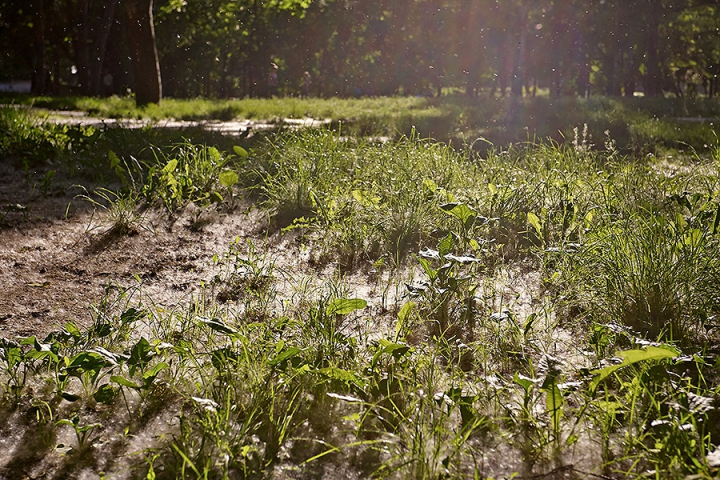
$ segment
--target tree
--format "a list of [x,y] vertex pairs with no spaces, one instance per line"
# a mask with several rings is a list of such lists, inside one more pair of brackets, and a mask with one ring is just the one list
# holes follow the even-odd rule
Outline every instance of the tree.
[[[81,0],[80,5],[81,18],[79,32],[79,39],[77,49],[77,66],[80,85],[82,93],[89,96],[99,96],[102,92],[103,63],[104,64],[106,48],[112,25],[116,17],[116,8],[121,0]],[[34,0],[40,3],[44,0]]]
[[151,103],[160,103],[162,96],[162,87],[153,20],[153,0],[124,0],[126,16],[126,25],[132,56],[133,73],[135,89],[136,102],[139,107]]

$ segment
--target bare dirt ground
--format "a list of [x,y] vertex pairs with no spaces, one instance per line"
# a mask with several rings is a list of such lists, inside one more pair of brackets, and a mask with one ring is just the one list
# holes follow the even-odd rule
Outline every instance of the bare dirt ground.
[[[92,324],[95,314],[93,308],[105,297],[117,296],[118,288],[136,288],[155,304],[170,307],[187,304],[203,292],[203,283],[208,286],[221,267],[213,262],[213,255],[222,256],[237,238],[244,246],[249,239],[262,255],[267,255],[282,274],[278,275],[279,289],[290,296],[294,284],[301,283],[303,275],[312,274],[319,283],[335,277],[335,265],[325,265],[319,270],[296,234],[269,233],[267,217],[247,204],[218,210],[210,208],[201,210],[191,204],[171,218],[166,212],[151,208],[146,213],[139,228],[127,235],[113,235],[106,211],[77,196],[83,191],[73,184],[77,179],[57,178],[44,194],[19,166],[0,161],[0,339],[34,335],[41,339],[71,321],[83,328]],[[361,272],[342,278],[352,293],[367,299],[371,307],[382,309],[380,304],[388,301],[387,294],[382,299],[377,276],[373,280]],[[43,179],[44,171],[32,172],[33,179]]]
[[126,236],[108,234],[109,225],[103,221],[104,212],[76,196],[81,190],[72,188],[72,180],[60,179],[43,195],[25,180],[25,172],[13,166],[0,164],[0,298],[0,337],[36,335],[40,337],[70,321],[84,327],[93,321],[90,305],[96,305],[112,286],[142,286],[144,292],[160,303],[172,304],[190,296],[213,272],[212,256],[226,251],[235,238],[252,236],[258,228],[257,219],[250,214],[239,212],[232,214],[213,212],[202,213],[206,224],[198,224],[192,204],[173,221],[151,212],[145,217],[142,228]]

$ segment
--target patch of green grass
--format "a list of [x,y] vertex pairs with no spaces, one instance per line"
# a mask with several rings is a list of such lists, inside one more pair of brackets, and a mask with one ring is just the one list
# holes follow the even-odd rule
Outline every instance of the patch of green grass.
[[[664,99],[591,97],[587,98],[561,97],[492,98],[484,96],[472,98],[457,94],[435,98],[413,97],[340,98],[293,98],[209,100],[205,99],[184,100],[167,98],[160,104],[136,109],[131,98],[112,97],[108,99],[73,97],[12,97],[9,102],[56,109],[85,111],[94,115],[115,118],[142,118],[156,120],[168,118],[187,120],[218,120],[251,119],[279,124],[285,118],[329,119],[345,134],[367,136],[389,136],[395,138],[417,131],[422,136],[460,143],[482,137],[501,147],[517,142],[551,140],[562,142],[573,140],[573,128],[588,124],[588,142],[602,148],[608,134],[622,150],[653,154],[658,147],[676,149],[691,148],[702,153],[715,144],[713,123],[720,117],[720,106],[717,99]],[[700,117],[704,122],[681,120],[687,117]]]
[[[712,478],[718,474],[718,341],[718,246],[720,174],[717,154],[672,163],[619,148],[612,137],[593,147],[593,122],[604,128],[611,116],[571,127],[566,143],[521,144],[481,154],[470,145],[457,149],[413,136],[379,143],[326,130],[306,130],[272,135],[245,150],[189,141],[157,145],[138,160],[131,149],[161,137],[154,131],[101,133],[138,141],[119,154],[102,154],[123,186],[103,191],[110,221],[133,228],[140,193],[152,207],[173,212],[190,201],[210,207],[216,195],[245,195],[272,219],[266,240],[299,231],[302,247],[284,246],[292,257],[312,250],[315,264],[297,260],[283,266],[272,242],[238,241],[214,257],[216,276],[201,286],[197,296],[171,306],[157,305],[138,288],[108,288],[87,329],[69,323],[46,338],[0,339],[0,414],[12,421],[2,431],[11,442],[34,441],[25,463],[33,466],[63,450],[63,474],[102,464],[140,477],[181,478],[277,477],[291,470],[299,476],[316,477],[333,472],[377,478],[473,478],[568,475],[628,478]],[[342,275],[371,265],[367,291],[394,287],[398,293],[393,309],[377,297],[362,298]],[[618,101],[616,107],[630,109],[635,103]]]
[[[691,205],[689,200],[692,196],[684,192],[673,197],[686,208],[642,213],[630,212],[607,225],[596,228],[588,236],[573,262],[574,273],[571,282],[584,291],[585,307],[595,321],[604,322],[617,321],[652,338],[661,337],[678,341],[688,341],[704,334],[704,327],[720,306],[714,293],[720,271],[715,252],[717,245],[716,230],[717,206],[713,201]],[[694,198],[701,201],[702,194]]]
[[328,256],[339,255],[341,264],[352,264],[355,259],[388,257],[387,261],[396,262],[418,247],[446,218],[437,206],[447,201],[441,191],[459,188],[470,179],[473,165],[464,161],[448,147],[411,138],[385,144],[348,141],[329,131],[310,131],[282,135],[266,147],[267,154],[259,155],[255,170],[258,182],[255,188],[277,228],[323,229]]

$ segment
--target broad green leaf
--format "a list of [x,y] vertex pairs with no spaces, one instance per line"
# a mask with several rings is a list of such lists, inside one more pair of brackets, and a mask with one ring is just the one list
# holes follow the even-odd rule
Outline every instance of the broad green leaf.
[[56,422],[56,426],[65,425],[66,425],[70,426],[74,428],[78,425],[80,419],[76,416],[72,418],[74,419],[63,419],[59,420]]
[[111,381],[116,383],[122,386],[135,389],[139,389],[142,388],[142,385],[133,382],[121,376],[114,375],[110,377]]
[[346,315],[358,309],[363,309],[367,306],[367,302],[363,299],[355,298],[350,299],[342,298],[338,298],[329,303],[326,309],[326,315],[331,315],[335,314],[342,315]]
[[67,322],[65,326],[65,330],[71,335],[76,338],[80,337],[81,333],[78,327],[72,322]]
[[525,392],[529,392],[534,386],[538,382],[534,380],[523,375],[521,375],[516,372],[513,377],[513,382],[522,387]]
[[527,212],[527,220],[536,231],[538,235],[538,236],[542,236],[542,226],[539,217],[535,214],[531,212]]
[[122,313],[120,317],[121,323],[124,325],[128,324],[133,323],[145,317],[148,313],[144,310],[139,310],[131,307]]
[[116,396],[116,391],[108,384],[104,384],[92,395],[95,401],[102,404],[110,404]]
[[698,248],[702,242],[703,236],[702,232],[698,229],[692,229],[683,235],[683,240],[684,244],[688,247],[694,248]]
[[318,372],[333,380],[341,381],[347,384],[353,384],[361,388],[365,387],[364,386],[364,382],[356,375],[350,371],[335,367],[328,367],[317,370]]
[[431,179],[427,179],[427,178],[423,180],[423,185],[429,192],[433,193],[439,189],[438,185]]
[[127,362],[129,365],[134,366],[144,364],[150,361],[150,359],[155,355],[148,341],[143,337],[133,346],[133,347],[130,353],[130,356]]
[[461,203],[446,203],[448,204],[441,205],[440,208],[447,213],[459,219],[463,224],[467,228],[469,228],[476,217],[478,213],[466,205]]
[[33,347],[39,352],[47,352],[51,351],[51,345],[49,344],[40,343],[37,339],[35,339]]
[[242,147],[238,146],[233,146],[233,150],[237,156],[243,159],[244,159],[248,158],[249,154],[248,154],[247,150]]
[[644,349],[639,349],[623,351],[617,353],[617,356],[623,359],[622,366],[642,361],[666,359],[671,358],[675,358],[681,355],[680,351],[672,347],[666,346],[662,347],[654,346],[649,346]]
[[78,395],[67,392],[58,392],[61,397],[65,400],[69,402],[74,402],[80,399],[80,396]]
[[537,314],[534,312],[529,315],[528,316],[525,322],[523,333],[526,337],[531,331],[534,323],[537,318]]
[[373,208],[378,208],[380,204],[381,197],[372,195],[362,190],[353,190],[351,193],[354,199],[364,207]]
[[554,432],[559,432],[563,415],[564,398],[560,390],[555,382],[553,382],[545,389],[546,393],[546,411],[551,419]]
[[113,329],[112,325],[109,323],[100,323],[95,327],[94,332],[97,337],[102,338],[107,336],[111,334]]
[[207,149],[207,153],[211,161],[215,164],[217,164],[221,162],[222,156],[219,150],[215,147],[210,147]]
[[119,172],[121,167],[120,166],[120,161],[117,155],[111,150],[108,151],[108,156],[110,163],[110,167],[117,172]]
[[163,167],[162,171],[165,173],[169,174],[175,171],[177,167],[178,163],[178,159],[172,159]]
[[169,368],[169,364],[165,362],[160,362],[151,369],[143,373],[142,377],[146,384],[147,385],[152,382],[159,372],[167,368]]
[[5,362],[7,365],[8,369],[12,369],[16,365],[22,361],[23,354],[19,344],[13,341],[4,338],[0,338],[0,348],[3,354]]
[[430,281],[435,281],[438,275],[438,270],[435,270],[427,259],[422,257],[417,257],[418,261],[423,269],[424,272]]
[[289,347],[277,355],[272,359],[267,362],[270,366],[275,366],[281,364],[286,361],[291,359],[303,351],[299,348],[295,347]]
[[236,184],[239,180],[238,174],[231,170],[227,170],[219,173],[219,181],[224,187],[229,188]]
[[99,353],[92,351],[85,352],[82,352],[72,358],[70,363],[67,367],[67,369],[70,374],[74,374],[92,371],[98,371],[107,364],[105,358]]
[[415,306],[415,302],[409,301],[403,305],[398,313],[398,320],[396,325],[395,334],[395,343],[400,339],[400,335],[404,328],[409,315],[412,310]]
[[441,257],[443,257],[448,254],[449,254],[454,250],[456,241],[456,237],[452,232],[438,242],[438,250]]
[[592,374],[597,375],[590,384],[591,390],[594,390],[598,384],[617,370],[632,364],[643,361],[667,359],[677,358],[681,353],[675,348],[667,346],[660,347],[652,346],[648,346],[647,348],[622,351],[616,355],[623,360],[620,364],[614,365],[591,371]]
[[55,361],[59,360],[56,354],[52,349],[52,345],[38,342],[35,337],[29,337],[33,339],[33,350],[28,351],[25,358],[30,358],[39,360],[42,359],[49,358]]
[[99,423],[92,423],[94,424],[90,424],[79,427],[76,427],[77,432],[83,433],[93,429],[97,427],[103,426]]
[[380,354],[384,353],[393,355],[395,358],[399,358],[406,353],[410,351],[410,347],[404,344],[391,342],[385,339],[380,339],[378,343],[379,343],[382,348],[378,353],[376,353],[373,360],[375,360]]
[[210,203],[218,204],[222,202],[223,201],[223,197],[222,196],[219,192],[215,191],[214,191],[209,194],[209,199]]

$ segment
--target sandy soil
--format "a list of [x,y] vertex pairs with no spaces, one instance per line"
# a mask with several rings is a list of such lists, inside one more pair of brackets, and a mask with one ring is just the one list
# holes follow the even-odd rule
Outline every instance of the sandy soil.
[[[139,228],[127,235],[114,235],[105,211],[78,197],[82,190],[72,186],[79,180],[57,176],[45,194],[32,180],[28,183],[25,172],[19,166],[0,161],[0,337],[37,335],[40,339],[71,321],[84,328],[93,323],[95,306],[104,298],[117,298],[117,287],[135,288],[155,304],[171,307],[189,302],[200,293],[203,281],[207,286],[222,267],[213,262],[213,255],[223,256],[237,237],[244,247],[248,239],[256,245],[259,254],[268,256],[278,272],[275,287],[283,297],[292,295],[293,288],[309,275],[316,286],[338,277],[336,265],[328,264],[319,267],[296,233],[269,232],[267,217],[247,204],[236,205],[232,210],[200,209],[191,204],[170,219],[165,211],[149,209]],[[397,292],[385,292],[377,275],[369,275],[361,270],[352,274],[341,274],[350,294],[367,299],[375,314],[382,314],[388,304],[396,301]],[[32,173],[32,179],[43,179],[44,171]]]
[[[96,305],[112,285],[139,286],[158,303],[173,304],[189,296],[214,274],[212,256],[225,252],[236,236],[247,237],[258,234],[260,219],[239,209],[231,214],[211,211],[202,213],[197,223],[197,209],[191,204],[173,222],[160,213],[149,212],[138,231],[124,236],[113,235],[101,209],[94,209],[90,203],[76,197],[80,190],[72,188],[72,180],[59,178],[43,196],[37,186],[28,185],[23,171],[14,166],[0,164],[0,337],[36,335],[40,337],[70,321],[82,326],[88,326],[93,320],[91,305]],[[33,176],[41,179],[42,173]]]

